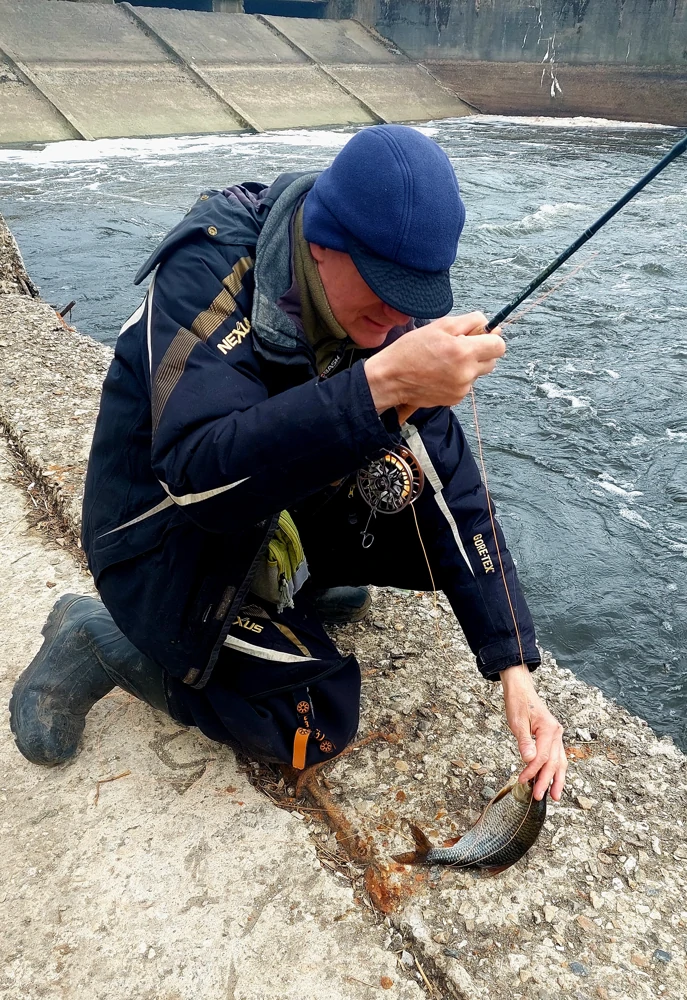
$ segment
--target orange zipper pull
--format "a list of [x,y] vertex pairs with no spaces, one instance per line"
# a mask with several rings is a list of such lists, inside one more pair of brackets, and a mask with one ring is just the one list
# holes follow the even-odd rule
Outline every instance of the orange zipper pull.
[[292,766],[298,770],[303,770],[306,765],[306,757],[307,745],[310,734],[310,730],[300,727],[296,731],[294,739]]

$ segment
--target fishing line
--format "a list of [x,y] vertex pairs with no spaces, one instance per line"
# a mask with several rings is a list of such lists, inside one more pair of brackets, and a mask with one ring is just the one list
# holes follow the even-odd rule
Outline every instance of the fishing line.
[[444,646],[443,639],[439,625],[439,616],[437,591],[430,563],[421,533],[414,505],[410,505],[413,515],[418,536],[426,563],[432,585],[434,606],[435,620],[435,624],[438,642],[443,647]]
[[[489,320],[485,327],[485,332],[491,332],[506,320],[510,314],[588,241],[626,205],[672,162],[687,151],[687,134],[669,150],[665,156],[557,257],[532,280],[516,297]],[[520,665],[524,670],[528,670],[524,658],[520,633],[505,575],[496,531],[485,466],[477,413],[474,386],[470,389],[481,468],[486,492],[489,515],[504,586],[513,619],[521,660]],[[530,307],[532,309],[556,289],[553,288]],[[528,700],[528,712],[531,732],[531,713]],[[524,315],[529,309],[519,315]]]
[[[504,321],[502,325],[507,326],[513,324],[521,319],[531,311],[542,303],[552,294],[559,289],[590,263],[594,259],[599,255],[600,250],[590,255],[589,259],[581,263],[577,266],[564,278],[555,285],[540,296],[528,306],[511,318]],[[486,326],[484,331],[487,332]]]
[[482,476],[485,488],[488,511],[502,578],[515,630],[520,656],[520,665],[528,670],[524,660],[524,655],[520,632],[516,616],[507,582],[501,554],[488,484],[488,479],[484,459],[481,435],[478,420],[474,387],[471,386],[470,391]]

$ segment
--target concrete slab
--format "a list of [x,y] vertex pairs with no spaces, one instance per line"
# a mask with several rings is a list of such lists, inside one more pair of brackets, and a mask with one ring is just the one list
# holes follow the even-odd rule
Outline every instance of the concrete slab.
[[[179,726],[118,690],[90,712],[80,755],[68,765],[49,770],[28,764],[16,750],[6,719],[0,727],[0,833],[4,843],[0,866],[0,900],[3,916],[0,944],[0,995],[6,1000],[82,1000],[180,1000],[197,996],[207,1000],[290,1000],[323,995],[336,1000],[366,1000],[375,989],[400,1000],[420,1000],[422,993],[389,949],[390,929],[364,902],[351,881],[319,863],[307,812],[279,809],[253,786],[232,752]],[[2,417],[14,391],[20,396],[13,420],[30,414],[30,387],[43,398],[45,450],[30,429],[12,426],[13,438],[27,445],[49,481],[54,477],[49,455],[64,462],[80,457],[92,431],[93,415],[85,395],[95,402],[107,352],[91,341],[86,354],[75,352],[75,333],[60,341],[51,309],[20,292],[23,267],[0,218],[0,306]],[[40,629],[53,603],[64,592],[92,593],[92,584],[67,533],[46,534],[32,525],[52,504],[0,432],[0,704],[6,707],[16,678],[41,644]],[[53,353],[70,360],[75,379],[65,383],[47,348],[51,338],[58,345]],[[7,366],[9,345],[24,355],[24,377],[16,382]],[[27,370],[41,355],[47,378]]]
[[353,20],[315,20],[308,18],[270,16],[269,21],[285,34],[296,44],[307,50],[316,61],[325,65],[366,64],[371,66],[401,64],[408,63],[408,59],[387,43],[385,44],[361,24]]
[[130,136],[147,136],[241,131],[245,130],[224,104],[195,82],[182,67],[170,61],[141,67],[137,65],[107,65],[49,66],[44,64],[33,70],[39,81],[43,81],[57,97],[66,101],[95,138]]
[[[314,127],[332,124],[364,124],[376,120],[360,107],[359,103],[317,69],[306,57],[256,17],[248,15],[225,15],[143,8],[141,12],[151,27],[185,59],[202,69],[205,76],[223,97],[236,102],[264,128]],[[312,26],[329,23],[305,19],[305,23]]]
[[78,529],[85,471],[102,382],[112,355],[111,349],[71,331],[62,324],[54,310],[45,303],[24,295],[0,295],[0,425],[12,426],[15,440],[34,469],[48,484],[66,518]]
[[155,41],[136,28],[123,9],[116,5],[59,2],[39,0],[0,0],[0,45],[4,44],[28,64],[52,62],[85,63],[136,63],[141,64],[164,63],[167,58]]
[[687,846],[687,760],[669,739],[658,740],[648,726],[547,657],[536,675],[538,689],[564,727],[570,765],[567,788],[560,806],[550,802],[547,822],[540,838],[523,861],[497,878],[483,879],[452,869],[417,870],[393,864],[390,855],[410,850],[402,819],[412,819],[439,845],[470,827],[490,796],[521,766],[513,738],[506,724],[501,689],[480,679],[449,605],[440,597],[436,612],[431,596],[378,595],[371,625],[341,629],[334,638],[342,650],[355,652],[364,668],[362,735],[379,730],[397,732],[399,743],[339,760],[326,772],[333,804],[350,826],[349,833],[378,868],[368,879],[369,891],[405,937],[417,943],[425,966],[452,995],[478,1000],[550,1000],[555,996],[612,1000],[679,1000],[687,994]]
[[326,78],[312,65],[295,66],[287,64],[283,66],[263,66],[210,68],[204,71],[218,91],[230,99],[235,94],[244,109],[265,128],[315,127],[336,124],[367,124],[375,120],[361,108],[359,103]]
[[474,110],[434,80],[424,68],[409,62],[404,65],[370,67],[366,65],[334,65],[330,67],[341,81],[355,93],[375,107],[387,121],[404,122],[456,117],[474,114]]
[[472,114],[474,110],[467,106],[448,88],[440,84],[423,67],[419,66],[388,42],[356,21],[312,20],[302,18],[268,17],[267,21],[287,37],[352,93],[387,121],[415,121]]
[[0,115],[0,144],[13,142],[20,143],[39,141],[52,141],[74,139],[74,133],[62,116],[6,63],[0,58],[0,107],[3,111]]
[[138,9],[152,27],[187,59],[204,66],[249,65],[276,66],[307,64],[305,57],[294,50],[287,42],[273,34],[266,25],[252,15],[211,13],[143,7]]
[[9,64],[7,74],[0,69],[0,142],[72,138],[74,133],[86,138],[229,132],[251,127],[257,129],[363,124],[384,120],[417,120],[468,113],[460,101],[380,37],[357,22],[245,15],[138,7],[130,11],[118,5],[65,3],[40,0],[0,0],[0,46],[31,82],[19,83]]
[[[420,990],[398,971],[395,956],[383,946],[389,932],[371,920],[356,901],[351,884],[322,868],[301,814],[282,811],[252,787],[230,751],[195,735],[118,691],[104,699],[89,716],[82,752],[74,763],[51,770],[30,765],[18,753],[5,721],[0,732],[0,831],[4,844],[0,866],[3,931],[0,941],[0,994],[7,1000],[36,1000],[47,997],[113,1000],[240,997],[244,1000],[293,1000],[323,994],[336,1000],[364,998],[387,977],[390,997],[419,1000]],[[66,550],[29,527],[11,455],[0,437],[0,572],[5,583],[0,592],[0,702],[6,707],[13,682],[40,644],[40,629],[53,602],[63,591],[90,592],[92,583]]]

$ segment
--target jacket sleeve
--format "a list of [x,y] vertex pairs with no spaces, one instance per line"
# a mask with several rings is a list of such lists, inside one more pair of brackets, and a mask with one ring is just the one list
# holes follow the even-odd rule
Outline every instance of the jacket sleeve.
[[[217,247],[190,243],[181,247],[160,266],[148,292],[147,334],[152,422],[152,470],[169,496],[200,528],[223,532],[234,519],[254,524],[359,468],[365,460],[394,445],[389,431],[376,412],[361,361],[329,381],[313,378],[270,397],[263,381],[251,334],[252,264],[249,248]],[[395,417],[388,420],[390,430],[399,430]]]
[[[500,671],[523,661],[533,670],[540,662],[532,619],[520,587],[514,564],[499,525],[495,522],[499,549],[508,591],[505,587],[487,504],[487,495],[476,464],[457,418],[448,407],[417,412],[402,430],[407,443],[425,472],[425,488],[416,505],[420,530],[429,555],[437,587],[444,591],[463,629],[480,671],[487,679],[498,680]],[[514,625],[513,614],[518,622],[519,642]]]

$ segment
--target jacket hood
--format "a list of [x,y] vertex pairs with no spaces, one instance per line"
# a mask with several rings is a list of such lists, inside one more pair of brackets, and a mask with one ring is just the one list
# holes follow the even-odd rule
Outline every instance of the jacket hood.
[[282,351],[294,351],[302,345],[303,337],[293,320],[278,304],[290,289],[293,282],[291,252],[290,225],[295,208],[317,179],[318,173],[301,174],[285,187],[276,199],[263,226],[257,243],[254,272],[255,288],[251,320],[254,333],[263,343]]
[[291,187],[307,177],[309,182],[303,191],[308,190],[318,175],[315,173],[305,175],[301,172],[291,172],[280,175],[270,186],[258,183],[247,182],[222,191],[211,189],[204,191],[186,215],[165,237],[138,271],[134,279],[134,284],[138,285],[160,264],[182,244],[206,240],[210,234],[213,241],[222,245],[237,245],[252,248],[259,243],[261,234],[272,208]]

